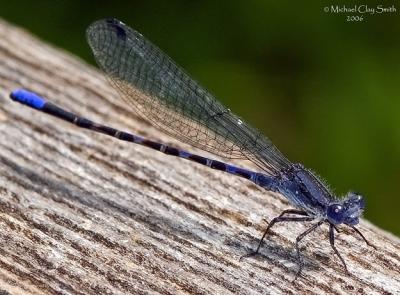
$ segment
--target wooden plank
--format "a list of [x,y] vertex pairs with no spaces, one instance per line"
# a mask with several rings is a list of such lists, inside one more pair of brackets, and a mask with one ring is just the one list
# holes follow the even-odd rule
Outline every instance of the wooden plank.
[[[321,293],[400,294],[400,240],[363,220],[359,228],[377,247],[377,251],[367,246],[347,229],[343,229],[337,240],[337,245],[348,264],[350,275],[344,272],[339,260],[333,254],[327,239],[326,225],[307,240],[303,252],[306,265],[303,277],[292,283],[297,268],[293,243],[297,235],[306,228],[307,224],[289,224],[278,226],[261,251],[261,255],[239,262],[239,257],[255,247],[266,225],[264,218],[269,220],[291,206],[281,196],[264,191],[247,181],[142,147],[122,142],[83,130],[15,103],[8,99],[10,90],[21,86],[35,91],[68,109],[98,121],[182,148],[188,147],[169,138],[127,111],[101,73],[75,57],[43,43],[27,33],[4,22],[0,22],[0,290],[5,294],[156,294],[275,294]],[[250,163],[236,162],[249,168]]]

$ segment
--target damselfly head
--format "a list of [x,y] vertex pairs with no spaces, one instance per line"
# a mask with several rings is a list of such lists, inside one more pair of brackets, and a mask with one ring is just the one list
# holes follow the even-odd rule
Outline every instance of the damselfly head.
[[327,207],[326,216],[329,222],[333,224],[340,224],[342,223],[353,226],[359,223],[359,218],[363,211],[365,206],[365,202],[363,196],[357,193],[353,192],[349,192],[346,196],[341,202],[333,203]]

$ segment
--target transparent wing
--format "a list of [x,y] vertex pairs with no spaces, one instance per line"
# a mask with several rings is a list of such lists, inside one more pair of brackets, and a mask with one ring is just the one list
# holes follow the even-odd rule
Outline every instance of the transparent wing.
[[220,103],[208,92],[192,79],[164,53],[139,33],[116,19],[105,19],[93,23],[87,30],[87,39],[97,62],[101,68],[108,76],[113,86],[117,89],[124,101],[146,119],[169,135],[194,146],[226,158],[232,158],[249,159],[265,171],[274,174],[289,166],[289,162],[266,137],[243,121]]

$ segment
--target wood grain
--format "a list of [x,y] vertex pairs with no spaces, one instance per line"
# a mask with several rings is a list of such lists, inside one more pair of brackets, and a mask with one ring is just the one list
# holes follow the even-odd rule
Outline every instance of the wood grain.
[[[306,265],[303,277],[292,283],[297,268],[293,243],[297,235],[306,228],[308,224],[286,224],[277,227],[262,249],[261,255],[239,262],[239,257],[254,248],[266,225],[264,218],[269,220],[290,205],[281,196],[264,191],[247,181],[145,148],[81,130],[54,118],[27,108],[8,99],[9,92],[16,87],[24,87],[35,91],[68,109],[98,121],[182,148],[196,151],[162,134],[125,108],[101,73],[77,58],[44,43],[22,30],[2,21],[0,25],[0,286],[1,294],[300,294],[400,294],[400,240],[363,220],[359,228],[378,249],[369,248],[345,227],[338,236],[337,245],[348,264],[350,275],[344,272],[339,260],[333,254],[327,239],[327,226],[323,227],[304,242],[303,254]],[[252,167],[248,162],[236,162],[241,166]]]

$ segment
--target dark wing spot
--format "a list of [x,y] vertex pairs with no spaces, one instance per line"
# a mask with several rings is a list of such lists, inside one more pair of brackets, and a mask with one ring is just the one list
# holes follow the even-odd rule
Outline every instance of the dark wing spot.
[[118,38],[125,41],[126,39],[126,33],[125,28],[123,25],[123,23],[118,20],[114,18],[110,18],[106,20],[110,28],[114,30],[117,35]]

